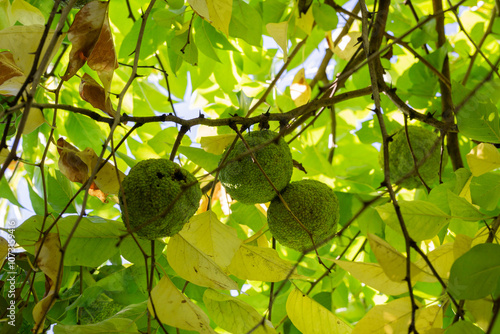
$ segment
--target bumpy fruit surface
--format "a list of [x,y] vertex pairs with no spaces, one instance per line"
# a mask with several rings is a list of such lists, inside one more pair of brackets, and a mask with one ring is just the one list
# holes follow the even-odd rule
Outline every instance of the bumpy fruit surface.
[[113,301],[106,301],[96,300],[91,304],[85,308],[80,309],[81,314],[79,318],[81,325],[94,324],[103,321],[111,317],[120,311],[126,306],[120,305]]
[[[276,193],[250,155],[231,162],[230,161],[247,152],[247,148],[240,139],[236,144],[225,161],[230,162],[220,170],[219,179],[232,198],[245,204],[266,203],[273,199],[276,195]],[[256,159],[279,192],[286,187],[290,181],[293,169],[293,162],[289,147],[282,137],[277,142],[273,142],[253,153]],[[266,130],[261,131],[255,131],[243,136],[250,148],[256,147],[275,138],[277,133]]]
[[[335,232],[339,217],[339,205],[337,197],[332,189],[324,183],[314,180],[300,180],[302,181],[292,182],[282,191],[282,196],[292,212],[313,235],[314,242],[317,246],[323,241],[332,236]],[[280,244],[299,251],[313,248],[312,240],[308,234],[293,217],[277,196],[271,203],[267,212],[269,229],[273,236]]]
[[[179,232],[187,221],[197,211],[202,194],[196,179],[192,174],[172,161],[165,159],[148,159],[136,164],[122,182],[124,193],[126,197],[127,211],[131,229],[140,228],[136,232],[140,237],[152,240],[160,237],[171,236]],[[126,222],[123,194],[120,194],[120,205],[124,222]],[[160,216],[168,210],[164,216]],[[197,183],[189,187],[186,186]]]
[[[418,167],[419,172],[425,182],[429,186],[438,181],[440,161],[440,144],[434,145],[438,139],[438,136],[432,132],[424,128],[416,126],[408,126],[408,132],[412,148],[418,162],[424,159],[435,146],[434,149],[425,162]],[[403,127],[393,135],[392,140],[389,144],[389,164],[391,181],[395,182],[403,177],[408,173],[414,170],[415,166],[411,152],[406,137],[405,129]],[[401,186],[410,189],[415,189],[423,184],[416,173],[401,183]],[[381,150],[379,157],[379,164],[383,167],[383,154]],[[443,159],[443,167],[448,159],[446,154]]]

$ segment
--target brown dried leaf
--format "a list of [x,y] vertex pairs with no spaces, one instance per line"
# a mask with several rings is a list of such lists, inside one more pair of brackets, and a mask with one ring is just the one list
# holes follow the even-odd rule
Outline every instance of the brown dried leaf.
[[63,138],[59,138],[57,142],[57,147],[60,157],[58,163],[59,168],[62,174],[67,177],[70,181],[74,182],[78,182],[83,184],[88,178],[88,167],[77,154],[79,151],[77,148],[67,142]]
[[23,72],[15,63],[12,52],[7,51],[3,51],[5,52],[0,52],[0,86],[6,81],[14,77],[23,76]]
[[[61,245],[58,233],[49,233],[46,237],[44,241],[40,240],[36,242],[35,247],[36,253],[39,253],[36,263],[37,265],[44,273],[46,277],[46,292],[44,298],[37,303],[33,309],[33,317],[35,321],[35,328],[38,328],[37,334],[43,332],[43,326],[47,314],[56,301],[53,295],[57,292],[61,283],[61,279],[63,270],[61,264]],[[56,286],[57,281],[59,284]]]
[[89,75],[85,73],[81,80],[80,89],[80,95],[83,100],[90,103],[94,107],[101,110],[111,116],[114,116],[115,111],[114,110],[108,94],[106,92],[104,88]]
[[[91,68],[99,72],[112,72],[117,66],[116,56],[111,33],[109,28],[108,9],[108,2],[93,1],[86,5],[76,14],[75,19],[68,32],[68,38],[73,44],[70,54],[70,62],[63,80],[68,80],[88,61]],[[106,86],[108,80],[103,80]]]

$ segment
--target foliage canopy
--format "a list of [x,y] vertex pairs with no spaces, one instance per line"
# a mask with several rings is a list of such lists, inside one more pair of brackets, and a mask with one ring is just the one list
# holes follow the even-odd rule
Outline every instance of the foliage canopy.
[[[500,221],[500,89],[499,2],[491,0],[340,1],[324,0],[243,0],[91,1],[81,9],[73,6],[76,1],[0,0],[0,216],[4,223],[0,238],[0,320],[0,333],[188,333],[488,333],[500,333],[500,247],[498,237]],[[258,127],[275,131],[290,147],[295,166],[291,180],[315,179],[334,189],[341,210],[336,232],[329,241],[308,253],[297,252],[274,241],[267,225],[267,204],[247,205],[231,199],[217,180],[224,150]],[[123,177],[140,161],[155,158],[171,159],[193,174],[200,183],[203,194],[197,213],[177,235],[152,241],[142,239],[124,226],[118,198]],[[392,132],[415,125],[436,133],[435,147],[444,167],[437,182],[409,190],[399,186],[423,164],[412,154],[413,173],[398,180],[390,178],[388,155]],[[383,169],[378,164],[379,151],[382,155]]]

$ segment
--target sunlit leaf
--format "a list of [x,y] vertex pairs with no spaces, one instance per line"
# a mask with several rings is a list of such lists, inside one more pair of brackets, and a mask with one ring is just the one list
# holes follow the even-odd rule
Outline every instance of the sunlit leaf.
[[474,176],[479,176],[484,174],[495,169],[500,168],[500,153],[494,145],[486,143],[481,143],[474,147],[466,156],[469,167],[471,171]]
[[241,279],[256,280],[260,281],[275,282],[281,281],[287,278],[293,278],[298,276],[292,274],[290,277],[290,274],[294,268],[293,263],[287,261],[280,258],[276,250],[269,248],[265,248],[242,244],[236,253],[228,269],[230,273]]
[[308,12],[303,13],[297,18],[296,19],[296,24],[295,22],[296,27],[301,29],[301,30],[307,34],[310,34],[312,30],[314,22],[314,18],[311,7],[306,11]]
[[296,74],[290,87],[290,94],[292,99],[297,107],[299,107],[305,104],[310,101],[311,95],[311,88],[307,82],[305,76],[305,71],[303,67]]
[[236,236],[236,232],[230,227],[219,222],[216,215],[211,211],[207,211],[196,216],[189,221],[181,231],[170,238],[167,249],[167,258],[169,263],[179,276],[198,285],[219,289],[225,289],[229,290],[238,288],[237,284],[229,278],[225,271],[238,247],[241,242]]
[[468,321],[458,321],[450,326],[446,331],[446,334],[484,334],[484,332],[479,328]]
[[347,60],[351,59],[359,47],[360,45],[359,40],[358,40],[361,36],[361,32],[349,32],[348,34],[344,35],[337,45],[331,46],[329,47],[335,55],[342,59]]
[[223,153],[226,147],[233,142],[236,135],[234,134],[222,134],[224,135],[211,136],[201,137],[200,142],[201,146],[206,152],[219,155]]
[[271,323],[260,314],[250,305],[238,299],[211,289],[207,289],[203,296],[203,300],[207,309],[209,314],[217,325],[233,334],[244,334],[249,332],[263,334],[269,333],[267,334],[277,333]]
[[315,21],[321,29],[327,31],[335,29],[337,27],[338,19],[337,14],[335,10],[332,6],[325,4],[321,4],[314,2],[312,6],[312,11]]
[[[377,305],[368,311],[368,313],[358,322],[353,331],[352,334],[372,333],[376,334],[397,333],[407,333],[411,320],[411,302],[409,297],[405,297],[394,300],[382,305]],[[423,333],[436,327],[440,327],[442,323],[442,318],[438,314],[442,312],[439,306],[435,305],[422,308],[421,306],[416,312],[416,329],[419,333]]]
[[[410,237],[417,241],[419,241],[433,238],[449,220],[451,217],[444,212],[440,210],[437,206],[432,203],[418,200],[413,201],[398,201]],[[386,224],[396,231],[401,232],[400,224],[393,205],[392,203],[388,203],[375,208]]]
[[11,10],[12,16],[12,20],[21,22],[24,26],[36,24],[38,25],[42,25],[45,23],[45,19],[43,15],[40,10],[27,2],[23,0],[13,0]]
[[352,332],[352,328],[341,319],[321,305],[299,290],[295,288],[288,297],[286,304],[286,311],[293,324],[304,334],[325,334],[329,333],[348,334]]
[[8,149],[7,148],[3,148],[1,149],[0,150],[0,164],[3,164],[5,160],[9,154],[10,153]]
[[[12,54],[15,64],[22,70],[25,75],[29,74],[34,63],[36,51],[40,42],[45,29],[44,25],[31,25],[27,26],[13,26],[0,30],[0,49],[8,49]],[[50,31],[47,35],[41,54],[44,55],[55,32]],[[56,46],[51,54],[51,58],[55,55],[65,35],[63,33],[57,40]],[[40,57],[39,62],[44,58]]]
[[286,62],[288,57],[288,39],[287,35],[288,31],[288,21],[277,23],[267,23],[266,27],[269,34],[275,41],[281,49],[283,53],[284,57],[284,61]]
[[[392,295],[398,295],[408,291],[408,285],[405,281],[397,282],[390,279],[385,273],[383,269],[380,265],[373,263],[356,262],[336,260],[335,263],[343,269],[347,271],[355,278],[367,285],[385,294]],[[412,284],[417,283],[413,279]]]
[[[455,260],[455,252],[454,254],[455,247],[454,243],[445,243],[428,253],[427,256],[432,265],[437,272],[441,279],[447,280],[449,276],[449,272],[452,265]],[[427,272],[428,275],[423,275],[420,277],[420,281],[433,282],[437,281],[437,278],[433,275],[431,270],[423,258],[421,258],[415,263],[418,267]]]
[[[388,277],[395,282],[402,282],[407,275],[406,265],[407,267],[407,258],[384,240],[373,234],[369,233],[368,236],[369,244],[379,263]],[[410,272],[412,280],[418,275],[422,274],[422,271],[415,264],[411,263],[410,268]]]
[[187,330],[197,331],[202,334],[207,333],[215,333],[209,325],[210,321],[207,315],[195,304],[188,298],[182,294],[167,276],[163,276],[159,282],[151,292],[151,297],[148,303],[149,312],[157,317],[162,322],[171,326]]
[[188,2],[191,6],[195,12],[196,12],[203,18],[210,22],[214,27],[222,32],[227,35],[229,34],[229,24],[230,24],[233,1],[231,0],[188,0]]
[[28,134],[32,132],[45,122],[45,119],[41,109],[37,108],[31,108],[23,130],[23,134]]

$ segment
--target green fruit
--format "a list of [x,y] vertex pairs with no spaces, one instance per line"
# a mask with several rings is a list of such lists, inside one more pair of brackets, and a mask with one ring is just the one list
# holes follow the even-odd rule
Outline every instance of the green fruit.
[[[136,232],[140,237],[151,240],[162,237],[174,235],[181,230],[184,225],[197,211],[202,194],[196,179],[192,174],[172,161],[165,159],[148,159],[136,164],[122,182],[123,189],[126,200],[128,217],[131,229],[140,228]],[[124,222],[126,222],[123,194],[120,194],[120,205]],[[158,217],[167,210],[166,216]],[[194,183],[197,183],[187,188],[186,186]],[[180,193],[181,195],[175,200]]]
[[117,302],[111,301],[95,300],[94,302],[87,307],[83,308],[79,308],[81,313],[79,318],[82,325],[90,324],[94,324],[105,320],[111,317],[120,311],[126,306],[115,303]]
[[[305,227],[312,233],[315,245],[317,245],[334,235],[339,218],[339,205],[337,197],[332,189],[324,183],[314,180],[301,180],[289,184],[281,194],[284,200],[288,205],[290,209]],[[293,217],[277,196],[271,203],[267,212],[269,229],[275,239],[283,245],[299,251],[309,250],[313,248],[313,244],[309,235],[299,224]]]
[[[440,143],[435,144],[438,140],[438,136],[432,132],[424,128],[416,126],[408,126],[408,132],[412,148],[416,158],[420,161],[429,154],[430,150],[435,146],[434,150],[427,159],[418,169],[420,174],[425,182],[429,186],[438,181],[439,177],[440,155]],[[414,161],[410,150],[408,144],[404,127],[392,135],[392,140],[389,144],[389,164],[391,181],[396,182],[407,174],[415,169]],[[413,189],[423,185],[416,172],[414,174],[402,182],[401,186],[408,189]],[[383,167],[383,152],[381,151],[379,155],[379,163]],[[443,168],[447,161],[446,151],[443,160]]]
[[[240,139],[236,144],[225,161],[229,162],[225,167],[220,170],[219,179],[232,198],[245,204],[266,203],[273,199],[276,195],[275,191],[267,180],[250,155],[237,159],[237,157],[247,152],[247,148]],[[280,191],[287,186],[291,179],[293,168],[293,162],[290,150],[287,144],[282,137],[277,142],[273,142],[253,153],[256,159],[276,188]],[[256,147],[275,138],[277,133],[267,130],[251,132],[243,137],[251,148]]]

